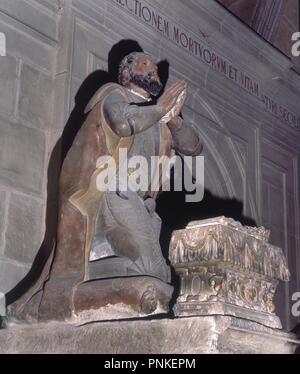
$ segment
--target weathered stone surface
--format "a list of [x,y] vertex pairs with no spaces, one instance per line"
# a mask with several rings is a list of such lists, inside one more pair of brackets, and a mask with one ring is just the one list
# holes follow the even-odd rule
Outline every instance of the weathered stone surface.
[[298,10],[298,4],[297,0],[273,1],[241,0],[242,1],[222,0],[217,0],[225,6],[238,17],[245,22],[260,35],[282,51],[284,53],[288,56],[291,55],[291,36],[298,28],[299,19]]
[[44,173],[45,141],[45,136],[42,132],[23,126],[15,124],[11,124],[0,120],[0,183],[27,192],[35,193],[41,196],[42,192]]
[[4,57],[6,58],[1,58],[0,81],[1,90],[0,91],[0,111],[5,113],[9,115],[13,112],[15,100],[16,91],[17,71],[17,67],[16,58],[9,56]]
[[[6,40],[6,56],[0,58],[0,84],[1,88],[0,95],[0,189],[5,191],[6,197],[0,192],[0,292],[8,292],[26,275],[39,245],[37,238],[41,238],[44,228],[44,224],[41,214],[41,210],[32,200],[32,208],[28,205],[26,214],[23,223],[24,203],[19,208],[14,204],[14,213],[8,214],[8,206],[11,193],[17,191],[24,195],[24,200],[28,199],[29,205],[31,198],[26,195],[43,196],[43,188],[46,184],[46,170],[45,157],[48,140],[46,131],[40,131],[41,126],[49,130],[49,116],[51,112],[51,99],[54,87],[50,87],[51,77],[55,70],[55,59],[56,55],[59,18],[58,14],[59,6],[58,1],[52,1],[2,0],[0,6],[0,32]],[[23,261],[30,264],[23,266]],[[15,195],[12,195],[12,204]],[[30,235],[33,240],[30,244]],[[24,95],[28,95],[25,101]],[[33,127],[39,127],[38,131]]]
[[20,325],[10,324],[8,328],[0,332],[0,353],[50,353],[111,354],[190,354],[213,353],[273,353],[290,354],[294,353],[297,346],[296,336],[244,321],[228,317],[195,317],[171,320],[167,319],[147,321],[124,321],[95,323],[84,325],[74,325],[59,323],[54,323],[34,325]]
[[6,317],[6,303],[5,296],[4,294],[0,292],[0,330],[6,327],[7,318]]
[[[43,283],[35,285],[28,295],[25,294],[21,299],[9,307],[9,314],[12,318],[16,317],[20,321],[26,321],[32,323],[50,321],[62,321],[84,323],[89,323],[95,321],[99,321],[129,319],[144,318],[152,315],[165,314],[169,313],[169,306],[173,293],[173,287],[153,277],[130,277],[126,278],[118,278],[102,280],[95,280],[77,284],[74,288],[74,278],[49,280],[44,287]],[[52,261],[50,258],[44,270],[44,279],[48,276]],[[42,290],[45,289],[48,294],[46,301],[42,298]]]
[[31,67],[24,64],[23,63],[21,71],[21,85],[20,89],[19,112],[20,118],[25,120],[36,128],[43,129],[48,129],[51,120],[52,98],[53,93],[51,84],[52,82],[50,77]]
[[[0,6],[1,11],[5,13],[10,15],[21,22],[33,28],[54,39],[56,38],[57,34],[57,30],[56,26],[55,18],[53,13],[47,12],[42,7],[28,1],[20,0],[16,0],[12,1],[8,0],[2,0]],[[55,1],[51,1],[53,8],[57,7],[57,0]]]
[[6,316],[6,307],[5,296],[4,294],[0,292],[0,317],[2,316]]
[[2,293],[5,293],[9,291],[17,285],[25,276],[28,272],[29,271],[29,267],[24,265],[18,264],[15,263],[7,259],[0,259],[0,289]]
[[89,321],[111,320],[118,319],[143,317],[156,314],[165,314],[169,312],[169,304],[171,300],[173,292],[173,287],[155,278],[149,277],[132,277],[128,278],[118,278],[103,280],[95,280],[81,284],[76,289],[73,297],[74,309],[73,318]]
[[7,202],[6,201],[6,194],[4,191],[0,191],[0,213],[1,211],[0,218],[0,253],[1,253],[3,249],[1,246],[1,238],[3,238],[3,233],[5,221],[5,217],[6,207]]
[[41,243],[41,232],[35,228],[41,226],[43,214],[43,205],[36,200],[23,195],[11,194],[8,216],[8,223],[5,238],[6,241],[5,254],[8,258],[14,259],[21,262],[31,264],[33,261]]
[[221,217],[212,219],[189,223],[186,229],[174,232],[170,247],[170,260],[181,279],[181,286],[180,295],[174,308],[174,312],[178,316],[209,315],[229,315],[254,321],[276,328],[282,328],[279,318],[275,314],[274,296],[279,281],[289,281],[290,275],[285,257],[281,249],[268,244],[270,232],[262,227],[260,228],[245,227],[231,219]]
[[[38,66],[41,70],[50,72],[54,71],[55,55],[55,50],[53,45],[43,34],[39,34],[37,30],[31,29],[27,25],[20,22],[16,22],[13,18],[5,17],[7,22],[1,22],[1,32],[4,32],[6,36],[7,46],[7,51],[9,55],[13,56],[22,61],[33,64],[34,66]],[[33,11],[34,13],[33,17],[37,18],[39,15]],[[22,6],[28,6],[28,2],[26,0],[26,4]]]

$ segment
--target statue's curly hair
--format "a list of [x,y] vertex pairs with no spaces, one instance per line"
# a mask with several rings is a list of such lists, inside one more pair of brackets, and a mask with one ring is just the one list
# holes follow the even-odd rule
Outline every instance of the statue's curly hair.
[[143,55],[153,59],[153,58],[150,54],[143,52],[133,52],[126,56],[121,62],[119,66],[118,79],[119,84],[120,84],[124,86],[129,83],[124,79],[123,74],[124,70],[127,69],[128,69],[130,73],[133,62],[137,59],[136,58]]

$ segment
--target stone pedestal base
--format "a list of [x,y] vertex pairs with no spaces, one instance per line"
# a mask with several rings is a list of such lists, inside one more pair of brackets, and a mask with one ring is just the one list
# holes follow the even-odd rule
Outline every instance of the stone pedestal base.
[[44,323],[52,321],[58,321],[72,324],[75,323],[87,323],[99,321],[130,319],[135,319],[163,314],[166,315],[170,312],[170,303],[173,293],[174,287],[156,278],[149,276],[133,276],[129,277],[91,280],[74,286],[74,280],[60,279],[47,282],[42,292],[38,293],[33,297],[28,300],[24,299],[8,308],[8,314],[9,318],[14,318],[20,321],[34,323],[39,322]]
[[256,323],[235,318],[220,316],[210,317],[194,317],[175,319],[128,321],[93,323],[81,326],[63,323],[53,323],[34,325],[11,325],[5,330],[0,331],[0,353],[59,353],[72,354],[76,353],[83,354],[198,354],[205,353],[254,354],[258,353],[267,354],[273,353],[292,354],[296,351],[297,343],[295,336],[281,331],[265,327]]
[[74,309],[72,318],[70,322],[74,321],[78,323],[83,322],[103,321],[135,318],[135,319],[158,314],[167,314],[169,311],[169,304],[174,290],[172,286],[152,277],[141,276],[141,277],[116,278],[104,280],[95,280],[84,283],[78,286],[74,293],[73,299]]

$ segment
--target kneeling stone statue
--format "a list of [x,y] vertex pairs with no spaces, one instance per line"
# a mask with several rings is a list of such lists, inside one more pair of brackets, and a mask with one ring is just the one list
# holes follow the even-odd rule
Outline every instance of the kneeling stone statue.
[[[158,190],[136,191],[130,189],[104,190],[97,189],[97,178],[101,170],[104,155],[116,161],[117,169],[114,178],[120,180],[120,169],[123,161],[118,158],[121,150],[126,150],[128,157],[143,156],[150,164],[151,156],[171,156],[178,152],[183,155],[196,156],[202,152],[202,147],[198,134],[180,116],[186,98],[187,84],[183,81],[178,81],[165,91],[155,104],[150,97],[158,96],[162,88],[156,63],[150,55],[143,53],[133,53],[124,58],[119,68],[119,84],[111,83],[104,86],[94,95],[86,109],[87,118],[76,137],[63,165],[60,178],[59,217],[56,247],[48,261],[38,282],[19,300],[12,307],[13,314],[19,318],[43,321],[51,320],[94,319],[104,320],[139,316],[167,312],[173,291],[170,281],[170,270],[162,254],[159,242],[161,221],[155,210]],[[157,168],[155,177],[160,185],[162,178],[161,169]]]

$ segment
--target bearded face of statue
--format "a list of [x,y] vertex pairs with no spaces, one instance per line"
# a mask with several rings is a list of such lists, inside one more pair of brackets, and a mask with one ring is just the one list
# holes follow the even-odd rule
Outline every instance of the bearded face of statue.
[[144,90],[150,95],[154,96],[158,96],[161,91],[163,87],[158,74],[158,69],[157,65],[149,55],[143,54],[138,54],[134,59],[129,69],[124,70],[123,75],[125,75],[125,83],[124,85],[128,87],[132,86],[136,86]]

